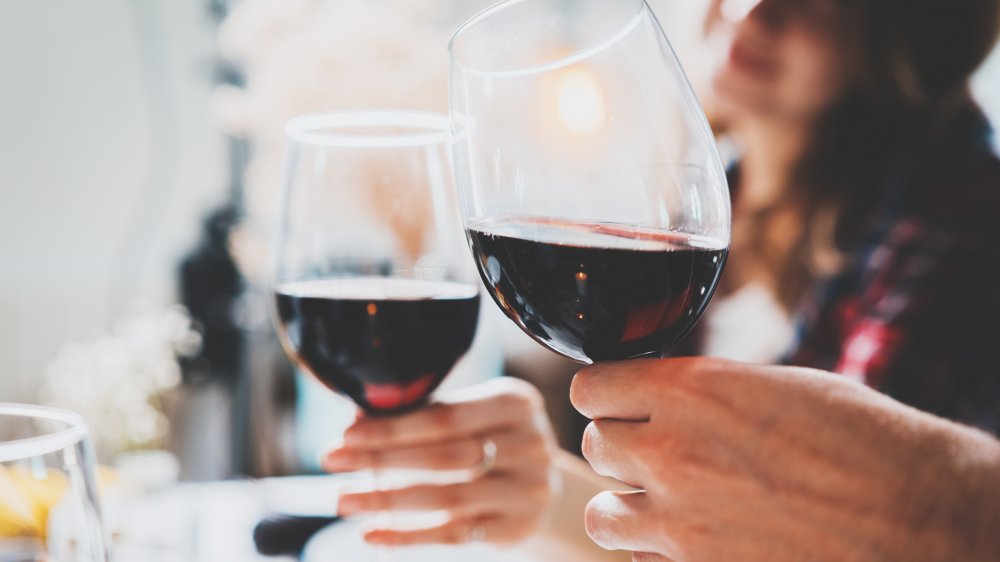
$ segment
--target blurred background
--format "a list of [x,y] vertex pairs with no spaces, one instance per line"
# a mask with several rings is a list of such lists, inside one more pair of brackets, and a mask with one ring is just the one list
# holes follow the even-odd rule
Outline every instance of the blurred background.
[[[208,479],[295,473],[314,469],[312,458],[339,418],[329,399],[293,375],[274,340],[262,292],[270,214],[278,185],[285,120],[300,113],[380,107],[446,111],[447,38],[459,23],[492,2],[481,0],[153,0],[0,0],[0,303],[0,401],[42,402],[82,411],[90,420],[104,462],[146,451],[168,451],[183,479]],[[506,371],[562,389],[573,368],[550,357],[500,322],[481,339],[467,380]],[[701,84],[702,1],[650,0],[696,86]],[[995,53],[974,81],[976,97],[995,123],[1000,121],[1000,55]],[[574,425],[562,392],[553,392],[549,407],[561,428]]]

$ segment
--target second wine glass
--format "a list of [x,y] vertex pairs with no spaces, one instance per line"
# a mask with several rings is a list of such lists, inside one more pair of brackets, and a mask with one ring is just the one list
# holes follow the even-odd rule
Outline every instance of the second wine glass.
[[730,205],[726,177],[707,120],[657,20],[644,0],[506,0],[462,25],[451,41],[451,116],[454,129],[464,134],[456,143],[456,164],[462,214],[481,277],[497,304],[522,330],[549,349],[582,363],[663,355],[695,325],[712,297],[727,257],[730,238]]
[[289,122],[281,223],[274,247],[274,291],[279,334],[288,354],[324,385],[349,397],[369,415],[397,414],[421,406],[473,343],[479,312],[479,292],[473,273],[464,268],[459,223],[453,202],[448,120],[444,115],[396,112],[357,112],[302,117]]

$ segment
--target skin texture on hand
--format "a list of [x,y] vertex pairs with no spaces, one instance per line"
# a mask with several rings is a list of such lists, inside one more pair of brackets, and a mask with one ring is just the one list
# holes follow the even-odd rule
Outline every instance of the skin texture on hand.
[[808,369],[754,366],[713,359],[642,360],[594,365],[575,377],[570,394],[575,406],[593,421],[584,435],[583,452],[598,473],[616,478],[642,491],[600,494],[587,506],[587,532],[602,547],[635,551],[634,560],[670,560],[676,562],[892,562],[1000,561],[1000,444],[990,436],[920,412],[844,378]]
[[537,529],[553,499],[556,482],[553,459],[556,447],[539,392],[530,384],[516,379],[500,378],[451,394],[420,410],[400,416],[381,418],[361,418],[345,432],[343,446],[328,453],[323,460],[324,468],[331,472],[389,468],[411,468],[437,470],[475,470],[484,461],[484,442],[490,439],[496,446],[495,460],[488,471],[458,483],[417,485],[399,489],[343,494],[337,508],[340,515],[387,511],[448,511],[450,521],[434,528],[414,530],[375,529],[365,534],[370,543],[389,545],[428,544],[457,544],[480,539],[495,544],[510,544],[524,539]]

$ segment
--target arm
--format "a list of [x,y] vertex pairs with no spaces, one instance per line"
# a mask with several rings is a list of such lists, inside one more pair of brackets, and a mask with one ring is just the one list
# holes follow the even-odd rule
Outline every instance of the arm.
[[914,410],[846,379],[807,369],[753,366],[711,359],[631,361],[590,367],[578,374],[572,389],[574,405],[594,421],[588,428],[583,445],[588,459],[599,473],[614,476],[644,491],[596,496],[587,509],[587,521],[590,534],[602,547],[652,553],[677,562],[726,560],[811,562],[907,560],[911,562],[1000,561],[1000,443],[986,434]]

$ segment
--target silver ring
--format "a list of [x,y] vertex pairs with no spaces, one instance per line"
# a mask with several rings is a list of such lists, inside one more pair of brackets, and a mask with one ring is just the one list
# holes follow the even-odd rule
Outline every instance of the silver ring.
[[484,526],[478,522],[473,522],[469,528],[468,539],[468,543],[482,543],[486,541],[486,531]]
[[495,442],[489,438],[483,438],[482,443],[482,459],[476,469],[479,474],[485,474],[492,470],[496,463],[498,452],[498,448]]

